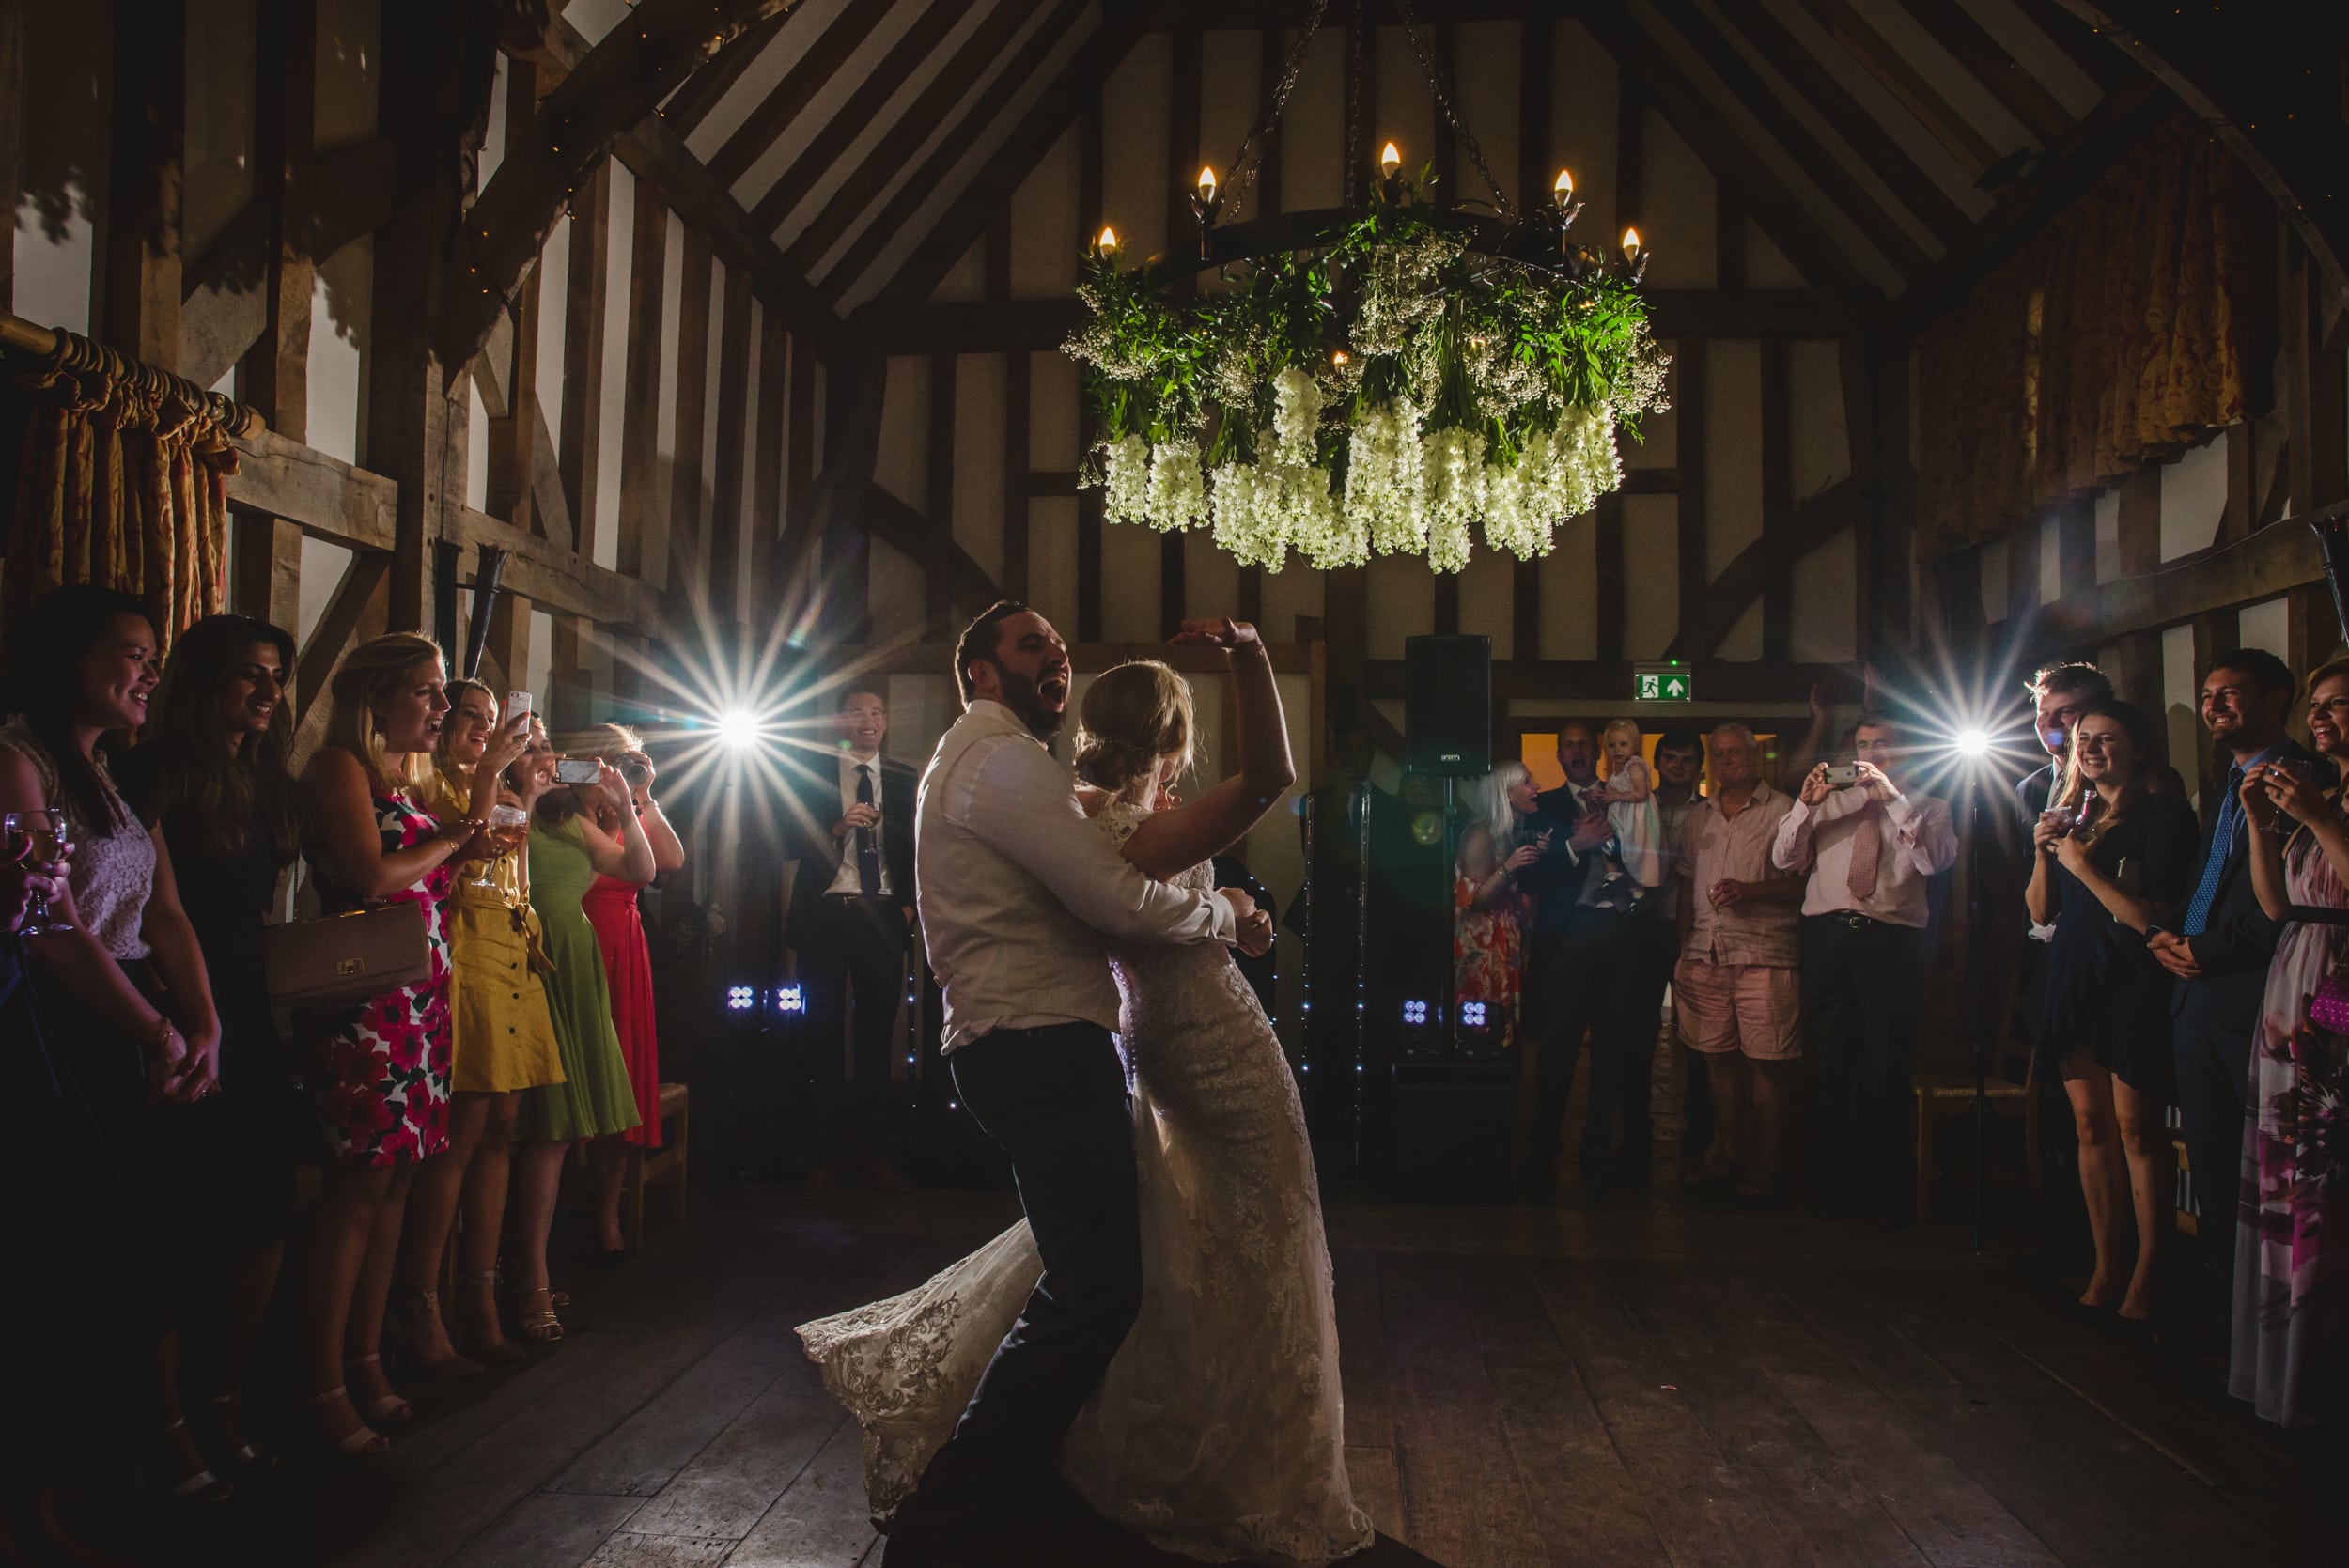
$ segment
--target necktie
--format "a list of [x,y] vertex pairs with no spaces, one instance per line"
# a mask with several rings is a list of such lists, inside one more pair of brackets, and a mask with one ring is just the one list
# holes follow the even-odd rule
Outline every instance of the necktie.
[[[881,861],[877,831],[870,828],[861,828],[855,831],[857,859],[861,892],[868,897],[881,893]],[[874,802],[873,780],[869,764],[857,764],[856,803],[868,806]]]
[[1847,884],[1850,894],[1855,901],[1865,903],[1876,891],[1881,854],[1880,822],[1884,815],[1881,804],[1871,800],[1859,814],[1851,849]]
[[2183,933],[2189,937],[2202,934],[2207,928],[2209,915],[2240,827],[2240,789],[2245,770],[2239,765],[2230,769],[2203,872],[2189,904],[2183,924]]

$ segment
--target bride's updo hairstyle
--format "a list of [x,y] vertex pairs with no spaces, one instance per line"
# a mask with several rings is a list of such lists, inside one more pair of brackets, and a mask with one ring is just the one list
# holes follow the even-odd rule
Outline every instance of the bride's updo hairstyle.
[[1113,795],[1126,795],[1131,786],[1153,778],[1162,763],[1173,758],[1178,775],[1191,765],[1194,726],[1191,692],[1187,681],[1170,666],[1159,660],[1134,660],[1110,668],[1092,681],[1081,703],[1073,768],[1080,781]]

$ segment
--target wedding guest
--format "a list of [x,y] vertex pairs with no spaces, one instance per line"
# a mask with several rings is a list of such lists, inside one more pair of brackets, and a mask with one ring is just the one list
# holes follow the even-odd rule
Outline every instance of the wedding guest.
[[2026,687],[2032,703],[2035,736],[2050,760],[2018,781],[2014,787],[2015,820],[2022,833],[2034,842],[2039,820],[2063,788],[2073,731],[2078,718],[2089,704],[2112,700],[2114,692],[2108,677],[2094,663],[2070,660],[2052,662],[2035,670]]
[[[529,893],[543,927],[552,970],[546,989],[564,1073],[563,1082],[523,1091],[516,1120],[515,1244],[520,1253],[522,1328],[532,1338],[551,1343],[563,1337],[548,1277],[546,1253],[564,1163],[573,1144],[623,1132],[640,1122],[636,1100],[614,1026],[603,960],[583,902],[597,876],[612,876],[641,885],[652,878],[653,857],[622,773],[599,760],[595,784],[573,786],[555,784],[556,755],[535,716],[529,748],[513,768],[532,774],[537,789],[520,791],[534,801],[528,846]],[[615,1213],[599,1229],[599,1247],[608,1258],[622,1255]],[[608,809],[618,829],[617,838],[597,826],[598,808]]]
[[448,708],[440,649],[421,634],[396,631],[348,651],[330,681],[325,738],[301,781],[307,858],[328,913],[408,903],[421,914],[429,961],[427,978],[303,1020],[309,1082],[329,1157],[309,1221],[296,1279],[302,1376],[322,1439],[337,1452],[377,1454],[390,1445],[368,1422],[405,1421],[412,1412],[388,1384],[381,1361],[382,1328],[410,1184],[419,1162],[446,1146],[451,1084],[449,901],[459,852],[480,827],[466,816],[435,817],[428,808],[431,753]]
[[1499,763],[1482,784],[1483,811],[1462,834],[1455,874],[1455,1004],[1483,1003],[1488,1029],[1500,1039],[1515,1026],[1521,986],[1526,897],[1517,885],[1516,875],[1540,858],[1541,846],[1521,826],[1532,821],[1536,788],[1524,764],[1512,760]]
[[[496,1302],[496,1265],[507,1190],[510,1147],[519,1091],[561,1081],[562,1066],[540,975],[546,962],[528,904],[521,852],[527,818],[512,828],[485,831],[460,852],[449,907],[451,1095],[447,1146],[424,1159],[413,1177],[401,1240],[391,1328],[408,1355],[408,1371],[422,1376],[463,1375],[480,1370],[480,1363],[457,1349],[438,1293],[443,1257],[460,1209],[459,1327],[474,1355],[512,1362],[524,1353],[503,1337]],[[520,810],[517,799],[499,790],[499,776],[528,742],[528,716],[504,720],[491,689],[470,678],[447,682],[448,709],[433,750],[433,808],[445,816],[485,818],[501,803]]]
[[[640,1122],[621,1134],[601,1137],[589,1145],[589,1161],[597,1181],[599,1229],[609,1246],[620,1236],[619,1209],[625,1181],[628,1147],[659,1148],[661,1141],[658,1030],[649,947],[638,901],[644,884],[599,872],[583,902],[603,959],[614,1022],[633,1091]],[[686,857],[680,839],[652,794],[657,770],[635,731],[607,722],[573,737],[572,755],[604,758],[620,771],[630,791],[631,806],[650,848],[655,877],[682,868]],[[608,835],[618,836],[618,812],[601,800],[596,802],[596,825]]]
[[[1677,919],[1680,898],[1677,882],[1688,813],[1703,799],[1700,791],[1705,762],[1703,738],[1693,730],[1675,728],[1660,733],[1655,747],[1656,800],[1666,868],[1673,879],[1663,888],[1652,931],[1653,967],[1667,988],[1683,945]],[[1716,1122],[1709,1078],[1702,1057],[1692,1049],[1679,1028],[1675,998],[1667,1002],[1682,1084],[1683,1135],[1679,1152],[1679,1174],[1684,1182],[1692,1181],[1702,1171],[1715,1137]]]
[[[2283,925],[2267,981],[2248,1082],[2249,1109],[2240,1169],[2240,1207],[2248,1226],[2235,1255],[2230,1391],[2279,1426],[2305,1426],[2339,1413],[2349,1376],[2349,1141],[2343,1141],[2343,1105],[2349,1103],[2349,1036],[2341,1032],[2349,993],[2341,977],[2349,951],[2349,820],[2340,792],[2284,761],[2246,768],[2241,798],[2245,815],[2263,828],[2248,843],[2251,877],[2263,915]],[[2337,764],[2349,755],[2349,660],[2335,660],[2310,676],[2309,730],[2317,755]]]
[[2183,912],[2148,934],[2148,949],[2175,979],[2170,1004],[2175,1088],[2199,1216],[2198,1237],[2222,1279],[2232,1279],[2236,1217],[2235,1172],[2243,1154],[2246,1085],[2250,1073],[2251,1044],[2279,934],[2279,924],[2263,909],[2247,871],[2249,836],[2241,791],[2249,768],[2276,761],[2313,762],[2284,732],[2284,717],[2296,685],[2288,666],[2266,650],[2239,648],[2216,659],[2200,692],[2202,722],[2232,763],[2209,814],[2194,882]]
[[[112,1197],[97,1192],[82,1221],[115,1226],[110,1238],[122,1256],[145,1265],[130,1279],[106,1272],[91,1311],[110,1315],[120,1369],[93,1368],[89,1398],[118,1418],[113,1377],[157,1436],[155,1468],[173,1498],[219,1500],[229,1489],[208,1466],[184,1419],[179,1385],[179,1269],[212,1264],[177,1220],[180,1174],[168,1162],[189,1110],[217,1091],[220,1028],[206,967],[159,831],[143,824],[114,787],[100,742],[143,725],[160,669],[156,630],[139,598],[86,584],[51,590],[9,629],[5,709],[15,717],[0,731],[0,812],[60,812],[73,846],[64,894],[52,908],[62,927],[33,941],[39,1000],[63,1068],[86,1096],[97,1137],[121,1170],[132,1211],[128,1234]],[[85,1195],[42,1182],[70,1213]]]
[[1913,1164],[1907,1157],[1911,1070],[1923,980],[1923,938],[1928,920],[1926,878],[1950,869],[1958,846],[1948,803],[1901,785],[1901,733],[1889,718],[1863,715],[1853,731],[1857,784],[1840,788],[1828,783],[1824,762],[1805,778],[1797,803],[1781,821],[1771,855],[1775,867],[1809,877],[1802,906],[1801,1004],[1808,1050],[1819,1089],[1816,1168],[1823,1204],[1898,1219],[1913,1212]]
[[[1804,879],[1774,869],[1770,857],[1780,825],[1796,803],[1760,777],[1760,745],[1749,726],[1732,722],[1716,727],[1707,743],[1714,794],[1689,808],[1682,839],[1676,884],[1681,953],[1672,982],[1688,1046],[1702,1057],[1720,1144],[1701,1175],[1710,1185],[1738,1182],[1740,1195],[1763,1200],[1778,1195],[1781,1174],[1780,1149],[1799,1058],[1799,913]],[[1750,1129],[1744,1110],[1750,1097],[1752,1112]]]
[[[2025,898],[2034,924],[2054,926],[2038,1038],[2041,1079],[2060,1078],[2075,1114],[2081,1183],[2096,1259],[2080,1301],[2092,1309],[2117,1306],[2122,1319],[2141,1322],[2153,1315],[2155,1263],[2173,1201],[2171,1160],[2163,1117],[2170,1074],[2167,978],[2143,945],[2144,931],[2183,898],[2194,869],[2195,823],[2182,802],[2146,788],[2155,738],[2151,718],[2132,706],[2108,697],[2086,701],[2069,715],[2070,754],[2060,792],[2034,824],[2035,862]],[[2122,1250],[2132,1212],[2139,1240],[2133,1266],[2124,1266]]]
[[149,707],[146,742],[125,754],[117,770],[125,795],[162,836],[175,885],[200,947],[220,1023],[218,1090],[183,1112],[161,1119],[158,1149],[184,1203],[185,1222],[175,1228],[187,1244],[180,1323],[187,1380],[200,1394],[222,1452],[242,1468],[263,1461],[244,1434],[241,1407],[245,1369],[277,1285],[285,1242],[294,1219],[296,1172],[305,1129],[288,1052],[272,1015],[264,959],[264,934],[279,880],[300,849],[300,806],[289,765],[294,642],[283,629],[248,617],[217,614],[198,621],[178,636]]

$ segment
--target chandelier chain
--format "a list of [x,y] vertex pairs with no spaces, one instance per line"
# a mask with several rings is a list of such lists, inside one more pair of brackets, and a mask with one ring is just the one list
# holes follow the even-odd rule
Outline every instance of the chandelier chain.
[[1268,100],[1265,113],[1241,144],[1229,165],[1228,199],[1235,200],[1246,191],[1261,166],[1264,143],[1280,122],[1294,86],[1300,76],[1307,51],[1323,20],[1330,0],[1317,0],[1286,58],[1281,76]]
[[1493,194],[1503,220],[1514,221],[1517,216],[1516,209],[1490,168],[1478,141],[1465,122],[1439,71],[1422,25],[1414,15],[1408,0],[1396,0],[1396,8],[1435,101],[1456,138]]
[[[1358,165],[1364,147],[1361,132],[1361,107],[1365,72],[1365,39],[1370,28],[1367,0],[1357,0],[1353,25],[1349,31],[1349,64],[1346,80],[1345,154],[1350,164]],[[1344,171],[1344,191],[1361,172],[1358,166]]]

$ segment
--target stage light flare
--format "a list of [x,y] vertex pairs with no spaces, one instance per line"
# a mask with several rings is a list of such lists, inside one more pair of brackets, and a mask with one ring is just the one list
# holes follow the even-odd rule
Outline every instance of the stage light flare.
[[732,709],[719,715],[713,725],[720,743],[730,750],[746,750],[759,741],[764,727],[758,716],[745,709]]
[[1993,749],[1993,738],[1985,729],[1976,726],[1970,726],[1958,731],[1953,737],[1952,744],[1959,756],[1972,759],[1986,757]]

